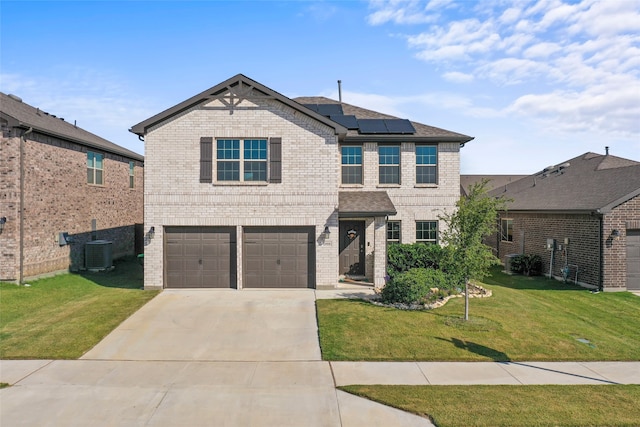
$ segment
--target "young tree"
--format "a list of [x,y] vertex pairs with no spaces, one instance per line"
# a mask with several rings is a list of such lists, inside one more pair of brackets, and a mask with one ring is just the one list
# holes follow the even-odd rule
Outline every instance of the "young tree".
[[469,283],[471,279],[481,280],[488,275],[491,266],[500,262],[493,254],[492,249],[483,243],[483,238],[496,230],[497,213],[504,208],[506,200],[492,197],[487,194],[487,180],[483,180],[470,187],[468,196],[460,198],[456,205],[458,209],[453,213],[448,213],[439,217],[446,223],[447,229],[441,234],[441,240],[448,248],[447,269],[456,276],[465,287],[465,320],[468,320],[469,302]]

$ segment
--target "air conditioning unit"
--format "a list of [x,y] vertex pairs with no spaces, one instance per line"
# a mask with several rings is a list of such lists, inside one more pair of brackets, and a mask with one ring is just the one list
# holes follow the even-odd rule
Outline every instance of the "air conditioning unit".
[[94,240],[96,241],[87,242],[85,246],[85,267],[90,270],[104,270],[112,267],[113,255],[113,245],[111,241],[101,240]]
[[507,254],[509,255],[505,255],[505,261],[504,266],[505,264],[504,272],[506,272],[508,274],[512,274],[511,267],[511,265],[512,259],[520,255],[521,254]]

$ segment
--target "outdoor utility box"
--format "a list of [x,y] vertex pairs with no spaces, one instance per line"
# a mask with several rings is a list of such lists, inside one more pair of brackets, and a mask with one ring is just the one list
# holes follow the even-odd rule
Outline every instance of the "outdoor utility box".
[[113,256],[113,244],[111,241],[101,240],[94,240],[96,241],[87,242],[85,246],[85,267],[89,270],[104,270],[112,268]]
[[508,274],[512,273],[511,272],[511,266],[512,260],[516,257],[520,255],[518,254],[509,254],[505,255],[505,260],[504,264],[505,266],[504,271]]
[[555,239],[551,238],[548,238],[547,240],[546,249],[550,251],[552,251],[556,249],[556,243]]

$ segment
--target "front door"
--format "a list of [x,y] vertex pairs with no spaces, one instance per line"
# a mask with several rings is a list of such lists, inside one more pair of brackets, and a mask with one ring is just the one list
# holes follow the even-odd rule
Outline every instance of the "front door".
[[340,228],[339,232],[340,244],[340,253],[339,262],[340,274],[351,275],[357,275],[362,276],[365,272],[365,234],[364,236],[365,225],[364,221],[340,221]]

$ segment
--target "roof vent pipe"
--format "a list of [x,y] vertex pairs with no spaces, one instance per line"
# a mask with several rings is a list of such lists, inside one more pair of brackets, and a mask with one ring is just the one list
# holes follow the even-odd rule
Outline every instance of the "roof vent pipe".
[[605,146],[605,155],[609,155],[609,147],[607,146]]
[[341,80],[337,80],[338,86],[338,88],[339,102],[342,103],[342,95],[341,84]]

